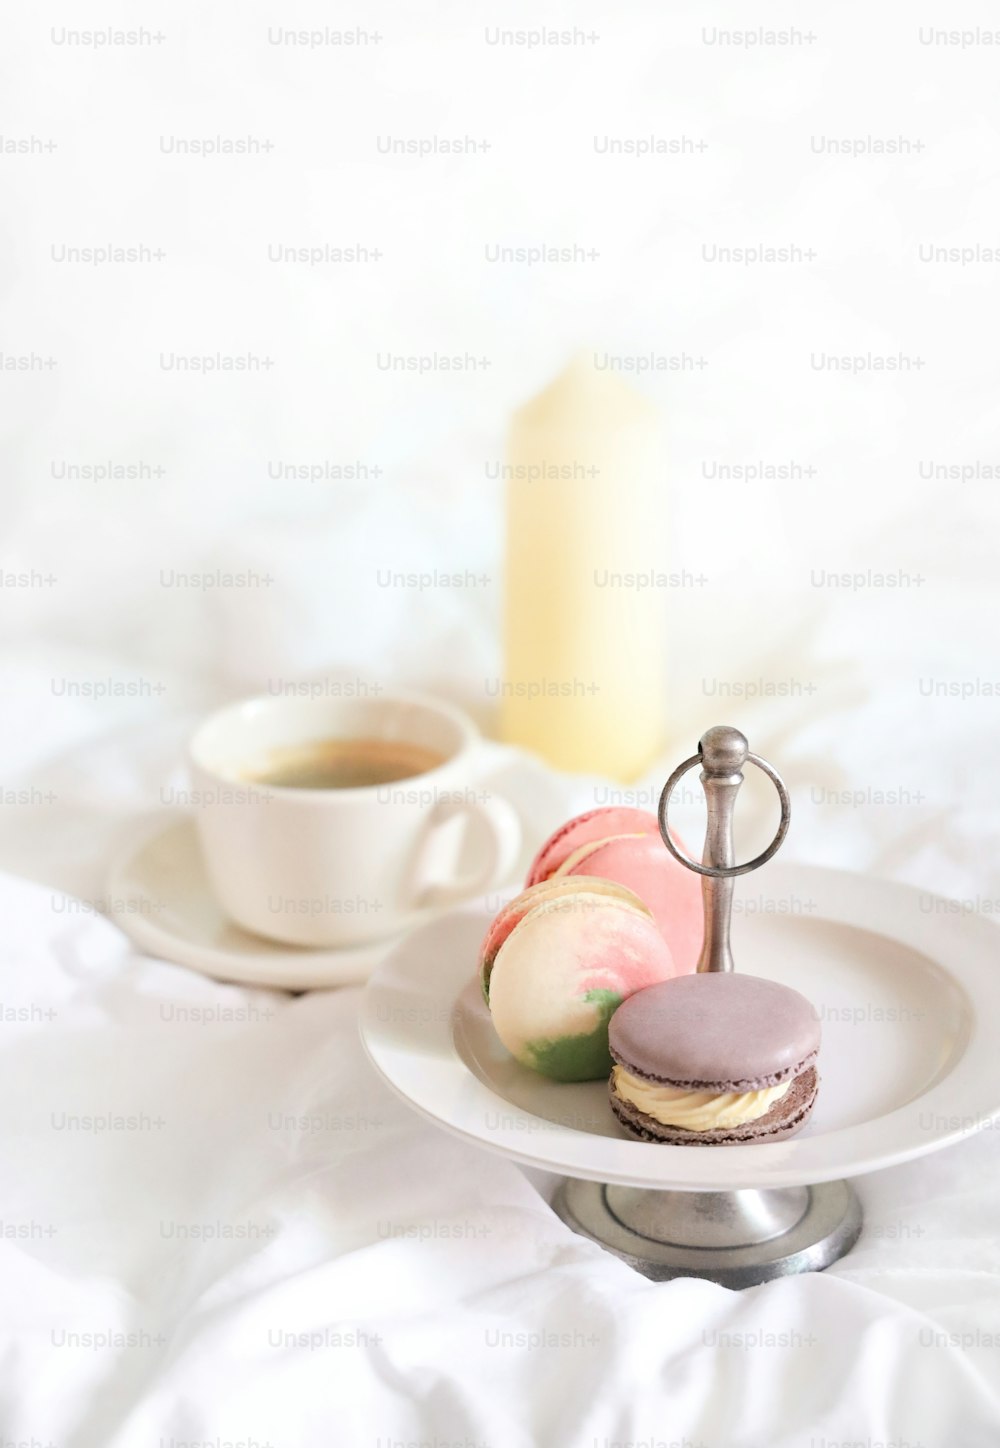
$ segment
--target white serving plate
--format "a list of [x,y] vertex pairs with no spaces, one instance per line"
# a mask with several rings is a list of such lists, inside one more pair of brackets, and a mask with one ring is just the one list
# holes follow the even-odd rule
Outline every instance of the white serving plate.
[[690,1190],[783,1187],[857,1176],[923,1155],[996,1123],[1000,1113],[1000,933],[990,921],[962,914],[954,904],[905,885],[822,868],[790,865],[767,868],[765,892],[737,888],[732,941],[737,968],[792,985],[811,999],[822,1019],[821,1086],[813,1116],[801,1134],[783,1142],[729,1147],[671,1147],[628,1139],[608,1108],[605,1082],[559,1085],[518,1064],[496,1038],[475,977],[476,953],[489,918],[468,907],[430,923],[395,946],[373,972],[362,1003],[361,1034],[369,1057],[390,1086],[421,1113],[464,1139],[527,1164],[570,1176],[632,1186]]

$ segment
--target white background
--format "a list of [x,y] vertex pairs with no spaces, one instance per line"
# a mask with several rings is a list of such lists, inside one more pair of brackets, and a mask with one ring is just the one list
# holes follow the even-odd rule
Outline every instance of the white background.
[[[54,737],[106,732],[108,711],[67,697],[118,670],[135,718],[168,715],[321,668],[441,687],[490,725],[502,567],[499,462],[509,414],[580,350],[623,357],[704,359],[705,365],[636,378],[661,405],[670,456],[660,526],[638,564],[709,579],[670,593],[672,749],[686,751],[728,690],[785,689],[781,747],[807,751],[806,718],[836,722],[849,768],[828,786],[928,791],[944,816],[976,804],[968,773],[942,759],[994,715],[991,595],[996,508],[995,263],[921,262],[921,246],[996,248],[996,47],[981,42],[988,6],[946,18],[931,8],[710,6],[534,11],[443,5],[430,12],[255,7],[28,11],[8,21],[3,136],[54,150],[4,156],[4,353],[43,360],[39,371],[4,373],[4,565],[35,585],[4,588],[4,636],[20,660],[40,641],[58,651],[58,664],[28,669],[14,696],[33,724],[28,749],[44,757]],[[465,590],[384,588],[378,573],[432,567],[487,576]],[[487,261],[491,247],[546,245],[599,251],[597,260],[529,266]],[[271,358],[252,375],[167,372],[171,354]],[[55,260],[64,248],[108,245],[163,251],[162,260],[96,266]],[[268,261],[268,249],[358,246],[380,259],[314,266]],[[384,356],[486,358],[488,368],[417,375],[379,370]],[[715,249],[766,245],[816,253],[787,265],[706,262]],[[420,159],[379,153],[389,141],[471,141],[490,150]],[[498,33],[542,21],[576,37],[569,45],[494,44]],[[818,371],[820,357],[909,358],[904,372]],[[825,574],[869,570],[906,579],[903,587],[815,587]],[[172,153],[178,142],[247,141],[272,150],[212,158]],[[269,468],[361,468],[358,482],[273,480]],[[248,573],[252,586],[204,589],[170,583],[179,571]],[[271,45],[284,29],[355,32],[356,45]],[[701,146],[678,155],[600,155],[607,139]],[[83,46],[66,34],[117,26],[141,32],[142,45]],[[788,467],[787,481],[718,480],[717,467]],[[55,475],[109,464],[141,475],[105,481]],[[731,34],[777,32],[795,43],[736,45]],[[975,480],[921,478],[930,467],[979,470]],[[927,44],[948,22],[965,40]],[[828,154],[830,139],[867,154]],[[975,699],[926,697],[948,686]],[[742,715],[763,748],[757,712]]]
[[[729,716],[782,765],[802,800],[790,855],[885,872],[998,911],[996,753],[997,294],[999,43],[993,6],[639,3],[493,7],[472,1],[417,8],[173,4],[24,7],[4,21],[1,112],[3,359],[39,358],[27,371],[0,371],[4,690],[0,864],[97,899],[108,855],[142,812],[156,808],[190,722],[215,701],[323,669],[436,687],[466,705],[488,729],[498,653],[502,485],[493,478],[509,415],[581,349],[624,357],[704,359],[704,363],[635,377],[661,407],[670,449],[660,524],[640,565],[707,575],[707,585],[670,592],[672,753],[681,758],[704,725]],[[433,567],[488,574],[467,590],[382,588],[377,573]],[[181,375],[161,365],[171,354],[253,356],[274,363],[252,374]],[[378,259],[310,265],[268,260],[269,247],[364,247]],[[380,370],[383,356],[469,355],[490,365],[421,375]],[[564,265],[491,262],[490,248],[542,245],[599,253]],[[59,260],[63,249],[109,246],[163,251],[161,259],[98,266]],[[164,585],[179,571],[253,570],[270,582],[208,589]],[[471,154],[418,157],[380,154],[388,138],[425,142],[470,138]],[[796,247],[796,261],[740,265],[708,260],[715,248]],[[269,29],[360,31],[357,44],[271,45]],[[248,139],[270,148],[248,156],[176,155],[176,142]],[[576,33],[571,44],[489,44],[498,31],[544,26]],[[360,466],[360,481],[274,480],[269,468]],[[833,1429],[890,1438],[894,1417],[866,1418],[861,1396]],[[902,575],[904,587],[816,587],[824,572]],[[904,371],[831,371],[819,357],[909,358]],[[72,45],[63,31],[145,30],[139,45]],[[601,155],[605,140],[681,142],[681,154]],[[895,791],[902,804],[830,805],[823,790]],[[717,466],[790,467],[790,480],[717,479]],[[926,1242],[915,1300],[931,1305],[941,1252]],[[237,1431],[224,1415],[170,1421],[172,1431]],[[925,247],[973,248],[971,263],[920,259]],[[985,1274],[973,1295],[996,1326],[995,1280]],[[138,472],[115,480],[72,473],[106,464]],[[383,1425],[415,1432],[428,1421],[401,1413]],[[780,692],[762,703],[725,698],[757,687]],[[28,1403],[15,1427],[50,1432]],[[982,1227],[971,1204],[960,1255]],[[925,42],[932,31],[969,32],[957,43]],[[959,1272],[938,1297],[964,1301]],[[104,687],[132,686],[132,697],[93,698]],[[794,44],[763,42],[772,30],[794,31]],[[624,1410],[607,1427],[641,1430]],[[788,1434],[821,1420],[803,1409]],[[439,1438],[465,1418],[435,1418]],[[934,466],[972,475],[924,479]],[[918,1202],[931,1178],[907,1178]],[[986,1179],[985,1154],[967,1180]]]
[[[921,245],[996,247],[996,47],[922,44],[932,26],[989,26],[991,9],[754,6],[710,5],[553,8],[441,5],[425,11],[328,7],[46,7],[7,21],[3,135],[56,142],[55,151],[4,158],[4,352],[57,360],[52,370],[3,376],[7,560],[58,575],[55,585],[5,594],[8,635],[113,650],[141,673],[204,672],[241,688],[293,669],[362,663],[445,683],[487,713],[480,677],[493,662],[500,568],[499,488],[486,471],[502,454],[507,416],[581,348],[614,355],[705,358],[705,366],[638,379],[661,404],[672,458],[651,558],[711,579],[674,599],[676,717],[701,717],[700,678],[752,679],[762,657],[799,672],[826,651],[871,659],[892,635],[897,676],[877,683],[912,696],[922,673],[958,671],[951,634],[976,624],[963,605],[987,601],[996,485],[921,480],[920,463],[997,465],[991,340],[997,324],[994,266],[921,262]],[[375,571],[432,563],[489,571],[492,585],[406,607]],[[161,584],[161,569],[268,566],[277,583],[203,598]],[[925,576],[921,586],[847,594],[812,587],[812,572],[867,568]],[[161,369],[168,354],[254,355],[274,365],[253,375],[181,375]],[[384,354],[485,357],[486,369],[420,376],[379,371]],[[487,248],[542,244],[598,251],[597,260],[530,266],[487,261]],[[703,260],[703,248],[763,245],[815,252],[814,260],[744,266]],[[96,266],[55,260],[53,248],[110,245],[162,250],[163,260]],[[268,248],[359,245],[380,259],[316,266],[268,261]],[[382,469],[359,485],[271,480],[268,466],[280,464]],[[909,357],[911,372],[851,375],[814,369],[820,354]],[[707,479],[716,466],[762,462],[816,472],[774,485]],[[207,158],[163,153],[179,140],[248,139],[273,147],[261,155]],[[379,154],[387,140],[471,140],[489,151],[422,159]],[[544,21],[585,39],[538,48],[488,43],[487,36]],[[366,43],[309,47],[268,43],[280,30],[302,26],[361,32]],[[58,42],[68,29],[145,28],[148,44],[97,48]],[[53,477],[53,471],[110,461],[164,472],[108,483]],[[690,155],[599,155],[606,138],[706,144]],[[814,153],[826,140],[903,143],[905,155],[854,157]],[[800,44],[723,46],[719,31],[791,28]]]

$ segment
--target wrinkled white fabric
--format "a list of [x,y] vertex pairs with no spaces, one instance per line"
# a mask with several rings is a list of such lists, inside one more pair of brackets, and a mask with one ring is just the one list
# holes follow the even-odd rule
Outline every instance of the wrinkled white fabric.
[[[357,1041],[357,989],[290,996],[217,984],[134,951],[116,925],[96,912],[106,858],[169,779],[186,722],[179,717],[108,733],[89,745],[83,717],[76,748],[25,774],[25,788],[58,796],[9,809],[0,841],[5,866],[73,885],[75,895],[7,875],[0,882],[3,1023],[0,1052],[2,1320],[8,1343],[2,1424],[8,1438],[127,1448],[151,1442],[529,1444],[679,1443],[718,1448],[829,1448],[833,1444],[990,1445],[998,1438],[1000,1132],[990,1130],[951,1150],[858,1181],[866,1227],[855,1251],[827,1272],[737,1293],[694,1280],[655,1285],[563,1227],[545,1202],[553,1183],[463,1144],[418,1118],[377,1081]],[[817,757],[833,781],[852,768],[836,722],[804,719],[759,747],[781,757],[800,807],[788,854],[836,859],[986,896],[995,877],[961,811],[905,849],[905,803],[884,833],[861,825],[862,809],[810,807],[807,777]],[[517,801],[533,843],[556,818],[601,796],[607,785],[560,778],[497,747],[494,775]]]

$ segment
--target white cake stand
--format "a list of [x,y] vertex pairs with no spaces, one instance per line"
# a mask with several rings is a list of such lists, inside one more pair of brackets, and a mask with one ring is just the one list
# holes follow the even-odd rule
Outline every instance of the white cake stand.
[[909,1160],[957,1142],[1000,1117],[1000,935],[989,920],[962,914],[956,904],[903,885],[815,867],[780,865],[768,869],[766,893],[746,900],[732,923],[740,968],[793,986],[808,996],[822,1018],[821,1088],[812,1118],[800,1136],[768,1145],[671,1147],[628,1138],[611,1113],[604,1082],[560,1085],[519,1066],[496,1038],[474,974],[477,950],[488,923],[487,912],[468,908],[444,917],[403,941],[376,970],[366,989],[360,1022],[364,1045],[379,1074],[418,1112],[466,1140],[522,1163],[565,1175],[554,1206],[564,1220],[655,1279],[690,1274],[741,1287],[791,1272],[820,1269],[850,1249],[860,1232],[860,1207],[847,1179]]

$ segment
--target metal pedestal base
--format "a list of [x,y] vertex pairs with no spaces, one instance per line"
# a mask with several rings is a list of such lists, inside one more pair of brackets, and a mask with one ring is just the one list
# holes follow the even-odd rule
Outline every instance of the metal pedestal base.
[[625,1187],[569,1178],[562,1183],[553,1202],[554,1210],[572,1229],[596,1241],[654,1281],[683,1276],[705,1278],[731,1288],[744,1288],[785,1275],[824,1269],[851,1249],[860,1234],[862,1218],[859,1201],[847,1181],[780,1189],[703,1192],[665,1191]]

